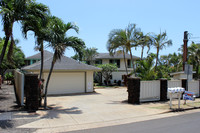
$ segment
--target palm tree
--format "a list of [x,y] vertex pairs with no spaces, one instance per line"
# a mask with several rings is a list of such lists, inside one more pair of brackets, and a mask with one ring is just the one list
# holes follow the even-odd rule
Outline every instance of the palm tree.
[[44,42],[48,37],[46,36],[48,31],[47,30],[48,21],[50,17],[49,12],[49,10],[45,10],[47,11],[43,12],[44,17],[43,18],[45,19],[37,18],[34,16],[30,16],[30,19],[26,20],[23,22],[22,23],[22,31],[24,35],[25,38],[27,38],[27,35],[28,31],[33,31],[35,35],[36,42],[36,46],[35,49],[40,51],[41,55],[41,65],[39,79],[41,81],[43,71],[44,49]]
[[125,49],[126,49],[124,43],[123,44],[118,36],[116,36],[116,35],[118,31],[121,31],[119,30],[112,30],[109,35],[109,38],[107,44],[107,50],[109,51],[110,55],[111,55],[113,56],[116,52],[120,54],[122,53],[123,55],[124,61],[126,72],[127,76],[128,74],[127,65],[125,53],[127,53]]
[[94,58],[97,54],[98,56],[97,48],[88,48],[84,49],[83,53],[84,51],[84,60],[90,62],[90,65],[94,65],[95,61],[94,63]]
[[143,32],[140,32],[139,35],[138,43],[140,47],[141,46],[142,47],[141,54],[141,61],[143,58],[143,52],[145,47],[147,47],[148,48],[147,53],[148,54],[150,50],[150,46],[152,45],[152,41],[149,35],[147,33],[145,36]]
[[172,72],[176,72],[181,70],[182,69],[181,65],[182,66],[183,59],[181,54],[179,52],[178,54],[174,53],[173,54],[169,54],[168,57],[169,57],[169,61],[170,67],[171,65],[174,69],[173,68]]
[[151,54],[148,55],[146,59],[142,60],[141,59],[138,63],[138,66],[136,70],[137,74],[138,72],[138,77],[139,77],[143,80],[155,80],[157,76],[157,75],[158,74],[153,71],[154,67],[154,60],[156,56],[156,55],[151,53]]
[[166,32],[161,33],[160,31],[160,34],[156,35],[157,34],[152,34],[151,37],[153,45],[155,46],[157,50],[156,57],[155,72],[157,69],[158,59],[159,55],[159,51],[166,47],[166,45],[169,46],[173,45],[172,44],[172,40],[168,40],[167,37],[167,36]]
[[60,60],[61,58],[64,54],[66,48],[69,47],[73,48],[76,52],[78,52],[81,57],[82,55],[81,50],[84,45],[85,45],[83,41],[80,39],[76,37],[66,37],[66,35],[65,35],[68,30],[73,29],[78,33],[78,28],[77,26],[72,24],[73,23],[64,24],[63,21],[56,17],[52,17],[48,26],[48,30],[49,30],[48,34],[48,38],[49,46],[50,47],[53,49],[54,53],[52,61],[51,66],[47,79],[45,87],[45,95],[44,104],[44,108],[47,108],[47,98],[48,86],[53,69],[54,66],[57,60]]
[[[132,50],[130,50],[134,47],[137,47],[138,45],[138,41],[140,29],[136,28],[136,24],[129,24],[127,28],[125,30],[119,29],[112,30],[109,35],[108,44],[109,45],[112,47],[110,48],[115,47],[119,47],[123,46],[126,53],[127,52],[129,51],[131,57],[131,61],[133,66],[133,70],[135,74],[135,70],[134,61],[132,55]],[[111,46],[114,45],[116,46]],[[109,47],[108,45],[107,47]]]
[[0,15],[2,16],[3,28],[3,29],[5,33],[5,40],[4,44],[0,57],[0,66],[3,60],[8,43],[8,42],[11,37],[11,45],[9,46],[9,50],[8,59],[10,59],[9,55],[12,55],[13,47],[14,43],[13,32],[13,26],[15,22],[22,22],[27,19],[31,17],[28,16],[36,16],[39,18],[43,18],[43,11],[44,13],[47,9],[47,7],[42,5],[42,4],[35,3],[35,1],[33,0],[1,0],[0,3]]
[[195,44],[193,41],[191,45],[191,46],[188,47],[189,62],[191,62],[195,68],[196,69],[196,73],[195,77],[198,79],[200,76],[199,77],[199,72],[200,58],[200,44]]

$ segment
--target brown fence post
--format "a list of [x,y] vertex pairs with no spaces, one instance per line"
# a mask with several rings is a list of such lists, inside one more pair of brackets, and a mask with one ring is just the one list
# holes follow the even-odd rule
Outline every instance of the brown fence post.
[[127,81],[128,91],[128,103],[136,104],[140,104],[140,78],[127,78],[128,83]]
[[187,87],[187,79],[181,79],[182,83],[182,87],[187,91],[188,91],[186,85]]
[[24,86],[25,90],[26,99],[26,103],[25,105],[27,110],[30,111],[34,111],[38,110],[39,104],[39,90],[38,86],[39,82],[38,78],[38,74],[25,74],[25,88]]
[[168,83],[167,79],[160,79],[160,101],[167,101],[167,95]]

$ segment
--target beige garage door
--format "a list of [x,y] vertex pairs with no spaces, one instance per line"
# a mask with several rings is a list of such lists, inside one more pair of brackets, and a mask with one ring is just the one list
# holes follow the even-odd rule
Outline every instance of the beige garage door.
[[[81,93],[85,92],[85,73],[83,72],[71,72],[55,73],[56,72],[52,73],[51,78],[49,84],[48,90],[48,94],[68,94],[77,93]],[[48,75],[46,72],[44,75],[45,81],[46,81]]]

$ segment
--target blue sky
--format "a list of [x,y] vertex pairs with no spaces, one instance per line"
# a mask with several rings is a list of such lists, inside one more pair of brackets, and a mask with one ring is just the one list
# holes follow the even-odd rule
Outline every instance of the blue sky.
[[[172,39],[173,45],[170,47],[165,49],[160,52],[161,55],[165,55],[170,53],[177,52],[183,42],[183,32],[187,30],[188,32],[192,34],[192,37],[200,37],[200,1],[196,0],[190,0],[192,1],[184,0],[121,0],[37,0],[37,2],[40,2],[46,5],[50,8],[52,14],[60,18],[65,22],[73,22],[77,24],[80,28],[80,32],[81,33],[77,34],[73,31],[69,31],[67,35],[71,35],[81,37],[85,42],[87,47],[94,47],[98,48],[98,52],[107,52],[106,45],[108,38],[109,32],[113,29],[124,29],[130,23],[135,23],[144,33],[153,32],[159,35],[160,31],[167,31],[168,39]],[[20,25],[16,23],[14,26],[14,37],[19,39],[20,43],[17,45],[22,47],[22,49],[26,56],[30,56],[38,52],[34,50],[35,42],[34,37],[32,32],[29,32],[28,38],[27,40],[23,39],[21,32]],[[73,49],[68,49],[65,53],[66,56],[70,56],[74,55]],[[141,51],[140,47],[132,53],[137,56],[140,56]],[[156,53],[156,49],[152,47],[150,52]],[[192,39],[196,42],[200,42],[200,38],[195,38],[197,39]],[[0,31],[0,36],[3,37],[4,33]],[[189,40],[189,45],[191,42]],[[2,25],[0,28],[2,29]],[[47,49],[51,51],[51,49]],[[146,51],[145,54],[146,57]]]

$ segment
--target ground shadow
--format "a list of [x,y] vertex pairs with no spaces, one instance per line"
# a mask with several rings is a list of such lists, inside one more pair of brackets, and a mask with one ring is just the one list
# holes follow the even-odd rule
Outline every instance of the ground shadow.
[[49,106],[49,110],[46,110],[47,114],[46,114],[41,118],[51,118],[51,119],[55,118],[59,118],[59,114],[82,114],[83,112],[77,107],[66,108],[66,109],[61,106],[55,106],[54,108],[54,105],[49,105],[48,108]]
[[13,128],[14,126],[14,125],[13,121],[9,120],[1,120],[0,123],[0,128],[4,129]]
[[82,93],[70,94],[55,94],[51,95],[53,94],[48,95],[48,97],[54,97],[67,96],[73,96],[71,97],[75,96],[82,95],[87,95],[85,96],[90,95],[100,95],[102,94],[95,91],[93,92]]
[[128,101],[129,100],[124,100],[122,101],[112,101],[106,104],[129,104]]
[[0,95],[0,101],[6,100],[9,99],[9,98],[3,95]]

